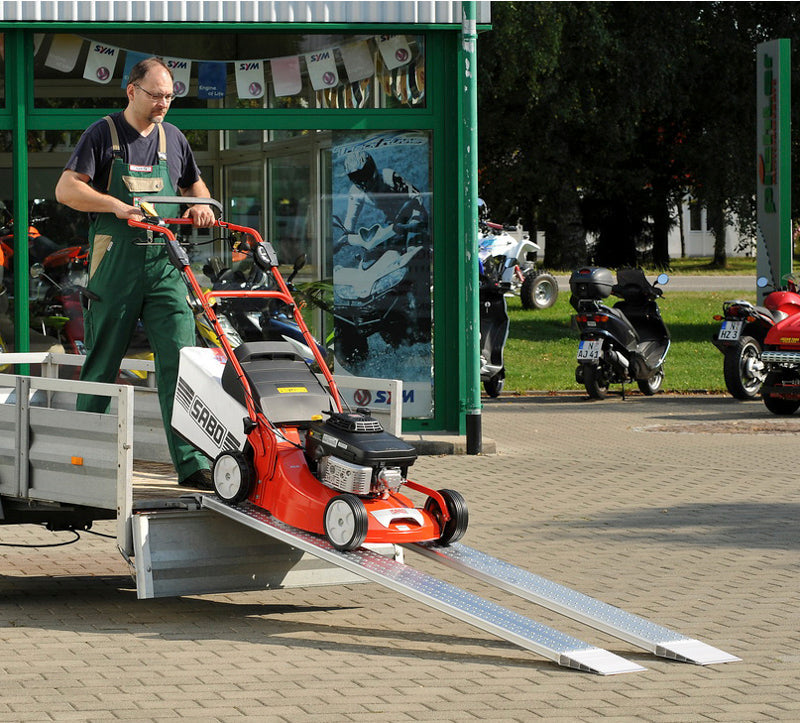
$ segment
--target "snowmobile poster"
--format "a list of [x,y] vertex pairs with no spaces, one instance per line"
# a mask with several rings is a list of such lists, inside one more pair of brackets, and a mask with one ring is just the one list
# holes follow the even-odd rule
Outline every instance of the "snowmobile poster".
[[339,374],[402,380],[404,391],[403,416],[424,417],[432,416],[432,248],[429,219],[430,197],[430,139],[428,133],[404,131],[373,134],[335,133],[332,151],[332,205],[335,355]]

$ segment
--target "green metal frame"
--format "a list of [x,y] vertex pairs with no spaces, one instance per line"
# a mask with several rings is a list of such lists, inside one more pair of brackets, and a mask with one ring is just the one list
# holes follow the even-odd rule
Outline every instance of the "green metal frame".
[[[461,126],[462,103],[459,88],[459,60],[460,26],[424,25],[391,26],[391,31],[426,35],[426,108],[353,110],[347,109],[170,109],[170,121],[181,127],[195,129],[236,130],[350,129],[355,130],[422,130],[432,132],[432,169],[434,261],[434,418],[405,420],[405,431],[446,430],[463,434],[467,387],[467,363],[471,347],[463,332],[471,315],[465,301],[466,279],[464,269],[463,179],[465,171],[461,153],[465,140]],[[27,158],[26,133],[30,130],[82,130],[103,114],[119,108],[70,110],[34,108],[33,65],[29,60],[32,52],[32,32],[122,32],[141,31],[189,34],[185,24],[95,23],[90,26],[77,23],[0,23],[0,28],[5,32],[8,106],[0,111],[0,128],[10,128],[14,134],[14,187],[17,229],[28,228]],[[201,33],[312,33],[316,31],[351,33],[354,27],[345,25],[280,24],[270,25],[204,24]],[[28,349],[28,309],[16,309],[17,349]],[[15,298],[27,298],[28,286],[27,273],[16,273]],[[18,269],[27,269],[27,244],[16,243],[16,248],[26,250],[17,257]],[[387,32],[387,26],[357,26],[358,34]]]

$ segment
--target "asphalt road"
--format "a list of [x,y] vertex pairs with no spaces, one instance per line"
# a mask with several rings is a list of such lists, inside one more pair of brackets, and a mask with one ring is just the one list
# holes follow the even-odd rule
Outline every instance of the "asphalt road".
[[[666,291],[707,291],[730,290],[756,290],[755,276],[737,276],[717,275],[701,276],[689,275],[681,276],[673,275],[665,287]],[[569,290],[569,275],[556,275],[560,292],[565,292]],[[655,275],[648,275],[648,280],[654,281]]]

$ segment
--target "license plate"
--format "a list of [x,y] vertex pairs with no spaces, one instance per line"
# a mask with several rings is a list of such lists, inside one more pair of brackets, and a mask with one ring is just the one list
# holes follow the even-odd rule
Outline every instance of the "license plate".
[[603,343],[602,340],[582,340],[579,344],[577,355],[577,361],[599,361]]
[[728,321],[726,320],[722,322],[718,335],[718,340],[723,341],[737,341],[741,334],[741,330],[743,325],[743,321]]

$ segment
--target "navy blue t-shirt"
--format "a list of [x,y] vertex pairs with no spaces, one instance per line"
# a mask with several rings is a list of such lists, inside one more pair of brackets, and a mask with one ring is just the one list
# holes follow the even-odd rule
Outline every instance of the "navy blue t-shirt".
[[[98,191],[106,193],[112,159],[110,130],[105,119],[100,119],[91,125],[82,135],[65,168],[89,176],[91,185]],[[187,189],[200,178],[200,173],[188,142],[182,132],[172,124],[162,123],[166,135],[167,157],[170,177],[177,194],[180,188]],[[122,111],[111,115],[116,126],[124,161],[130,165],[151,166],[157,164],[159,135],[157,126],[145,138],[125,120]]]

